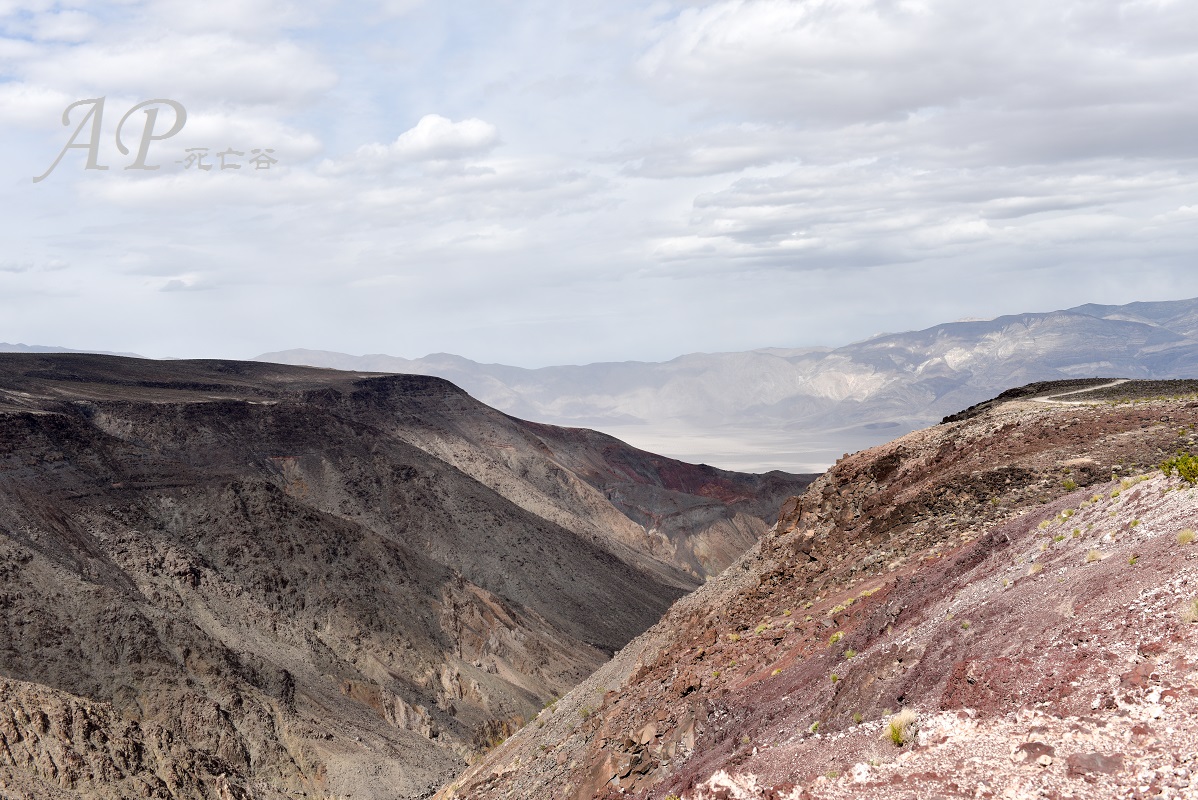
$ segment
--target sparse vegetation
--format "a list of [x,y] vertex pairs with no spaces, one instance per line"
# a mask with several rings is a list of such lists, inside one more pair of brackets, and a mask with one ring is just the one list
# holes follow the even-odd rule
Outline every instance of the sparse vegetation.
[[839,675],[835,673],[832,673],[830,677],[832,683],[835,684],[840,680]]
[[843,655],[846,660],[852,659],[857,655],[857,651],[850,649],[845,650]]
[[772,627],[767,623],[761,623],[755,630],[755,634],[759,635]]
[[782,670],[779,668],[775,668],[771,673],[771,677],[775,677],[781,674]]
[[582,706],[578,712],[582,719],[588,719],[593,712],[589,706]]
[[1135,565],[1138,560],[1139,555],[1133,555],[1129,557],[1128,562],[1129,565]]
[[1198,598],[1194,598],[1182,609],[1181,616],[1182,621],[1188,624],[1198,623]]
[[899,713],[890,718],[886,726],[886,736],[895,746],[900,747],[912,740],[917,726],[917,715],[910,709],[902,709]]
[[969,630],[971,626],[971,622],[969,620],[965,620],[961,622],[961,628],[964,630]]
[[828,641],[829,645],[834,645],[840,641],[844,636],[843,631],[836,631],[830,636]]
[[1067,491],[1072,491],[1077,489],[1078,485],[1074,479],[1070,478],[1066,478],[1063,482],[1063,488]]
[[1043,569],[1043,565],[1038,562],[1034,562],[1029,566],[1028,573],[1030,575],[1035,575],[1040,573]]
[[1188,453],[1180,452],[1175,456],[1160,463],[1159,468],[1167,478],[1176,472],[1178,477],[1192,485],[1198,484],[1198,458]]
[[819,728],[820,724],[818,720],[813,722],[809,728],[809,731],[813,734],[818,733]]
[[1178,533],[1177,540],[1179,545],[1185,545],[1193,543],[1198,536],[1193,529],[1184,529]]
[[852,720],[854,724],[859,725],[863,722],[863,715],[859,712],[854,712],[852,715]]
[[1099,561],[1106,557],[1105,555],[1097,549],[1090,549],[1085,556],[1085,563],[1091,563]]

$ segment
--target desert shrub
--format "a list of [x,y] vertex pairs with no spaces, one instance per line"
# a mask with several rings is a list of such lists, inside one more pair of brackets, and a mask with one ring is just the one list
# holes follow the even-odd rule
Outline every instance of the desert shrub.
[[830,677],[832,683],[835,684],[840,680],[839,675],[835,673],[832,673]]
[[859,712],[854,712],[852,715],[852,719],[853,723],[859,725],[863,720],[863,715]]
[[1195,598],[1184,607],[1181,613],[1181,617],[1182,621],[1189,624],[1198,623],[1198,598]]
[[1179,452],[1177,456],[1167,459],[1160,464],[1160,469],[1166,477],[1176,473],[1178,477],[1192,485],[1198,484],[1198,458],[1188,453]]
[[834,645],[843,639],[844,635],[843,631],[837,631],[832,634],[829,639],[829,645]]
[[917,715],[910,709],[903,709],[892,717],[891,717],[886,726],[886,736],[895,746],[900,747],[912,740],[915,731],[917,727]]
[[1178,533],[1177,538],[1178,544],[1183,545],[1193,543],[1198,536],[1193,529],[1185,529]]
[[1063,482],[1063,488],[1068,491],[1072,491],[1078,488],[1076,481],[1071,478],[1066,478]]
[[1036,562],[1029,565],[1028,575],[1035,575],[1039,573],[1043,570],[1043,564]]
[[1090,549],[1085,556],[1085,563],[1091,563],[1099,561],[1105,557],[1104,554],[1096,549]]
[[850,649],[845,650],[843,655],[846,660],[852,659],[857,655],[857,651]]

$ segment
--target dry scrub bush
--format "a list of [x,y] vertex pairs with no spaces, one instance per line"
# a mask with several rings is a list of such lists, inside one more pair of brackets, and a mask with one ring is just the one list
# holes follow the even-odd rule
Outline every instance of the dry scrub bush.
[[912,740],[917,726],[917,715],[912,709],[902,709],[899,713],[894,715],[888,722],[886,728],[886,735],[895,746],[900,747]]
[[1195,598],[1184,607],[1181,613],[1181,618],[1183,622],[1190,624],[1198,622],[1198,598]]
[[1189,544],[1195,541],[1198,536],[1193,529],[1184,529],[1178,533],[1177,538],[1178,544],[1183,545]]

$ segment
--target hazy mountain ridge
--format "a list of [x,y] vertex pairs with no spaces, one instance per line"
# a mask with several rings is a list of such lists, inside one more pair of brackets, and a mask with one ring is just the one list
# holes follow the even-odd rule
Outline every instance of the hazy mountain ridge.
[[[258,360],[346,369],[364,369],[438,375],[453,381],[484,402],[521,417],[554,424],[595,427],[652,450],[740,468],[762,469],[794,462],[821,468],[839,456],[924,426],[1013,386],[1042,380],[1105,375],[1150,378],[1184,377],[1198,371],[1198,299],[1108,306],[1089,304],[1062,311],[1008,315],[993,320],[944,323],[921,331],[883,335],[838,348],[764,349],[737,353],[688,354],[664,363],[628,362],[528,369],[476,362],[443,353],[412,360],[383,355],[355,356],[304,349],[263,354]],[[801,459],[790,462],[768,457],[767,449]]]

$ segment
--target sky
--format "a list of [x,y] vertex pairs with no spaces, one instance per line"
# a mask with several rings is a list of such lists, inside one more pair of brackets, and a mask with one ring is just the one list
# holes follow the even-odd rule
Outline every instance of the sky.
[[260,0],[65,2],[0,1],[0,243],[0,341],[141,353],[151,357],[245,357],[298,347],[415,357],[438,351],[521,366],[671,358],[683,353],[844,344],[879,333],[1018,312],[1198,296],[1198,4],[1188,0],[1005,0],[755,0],[630,2],[405,0],[348,3]]

